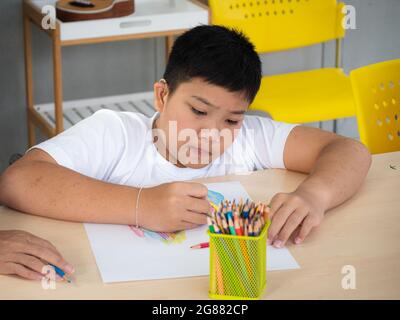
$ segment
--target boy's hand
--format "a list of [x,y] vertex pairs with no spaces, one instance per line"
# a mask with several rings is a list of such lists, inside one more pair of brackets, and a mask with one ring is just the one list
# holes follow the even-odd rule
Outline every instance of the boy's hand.
[[139,202],[138,223],[149,230],[167,232],[172,232],[187,229],[191,229],[207,223],[207,217],[210,213],[211,207],[207,199],[207,194],[208,190],[206,186],[200,183],[186,182],[176,182],[163,184],[152,188],[143,189]]
[[[49,263],[55,265],[68,274],[72,274],[74,270],[73,267],[66,262],[54,246],[50,242],[23,231],[11,230],[13,231],[0,231],[0,274],[9,275],[16,275],[26,279],[35,280],[41,280],[45,274],[43,274],[43,267]],[[56,279],[61,280],[61,278]]]
[[319,198],[303,190],[297,190],[291,193],[279,193],[274,196],[270,203],[270,210],[269,217],[271,220],[271,224],[268,231],[268,243],[278,248],[282,248],[293,233],[294,236],[294,243],[299,244],[305,239],[312,229],[317,226],[322,222],[326,208],[322,202],[317,200]]

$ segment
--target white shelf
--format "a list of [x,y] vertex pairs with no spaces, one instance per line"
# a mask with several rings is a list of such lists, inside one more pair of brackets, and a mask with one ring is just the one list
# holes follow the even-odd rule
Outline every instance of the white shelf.
[[[135,0],[135,13],[125,17],[87,21],[71,22],[60,22],[60,35],[61,41],[67,41],[87,39],[148,33],[185,29],[189,29],[200,24],[208,24],[208,10],[201,7],[188,0]],[[34,7],[41,11],[42,7],[46,5],[55,5],[56,0],[30,0]]]
[[[85,118],[87,118],[95,112],[101,109],[108,109],[118,111],[139,112],[147,116],[151,116],[156,112],[153,105],[154,97],[154,93],[152,92],[147,92],[123,95],[104,97],[63,102],[63,118],[64,130],[69,128]],[[52,128],[55,128],[55,117],[54,104],[52,103],[37,105],[34,108]]]

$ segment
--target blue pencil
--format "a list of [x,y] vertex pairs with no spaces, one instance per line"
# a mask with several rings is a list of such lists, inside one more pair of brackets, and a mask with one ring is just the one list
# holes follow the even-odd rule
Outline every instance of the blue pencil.
[[56,266],[51,264],[50,264],[54,269],[57,275],[58,275],[69,283],[71,283],[71,280],[66,276],[65,272]]

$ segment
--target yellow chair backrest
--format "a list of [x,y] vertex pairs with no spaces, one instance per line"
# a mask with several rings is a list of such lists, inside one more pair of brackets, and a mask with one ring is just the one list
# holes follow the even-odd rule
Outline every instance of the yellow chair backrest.
[[361,141],[368,147],[372,154],[396,151],[400,151],[400,59],[367,66],[353,71],[350,74],[356,106],[356,111]]
[[256,47],[257,52],[263,53],[303,47],[328,41],[343,38],[346,32],[342,26],[344,14],[342,10],[345,4],[341,3],[338,4],[336,0],[243,0],[239,1],[235,0],[209,0],[209,4],[211,11],[211,20],[213,24],[226,26],[240,30],[245,33]]

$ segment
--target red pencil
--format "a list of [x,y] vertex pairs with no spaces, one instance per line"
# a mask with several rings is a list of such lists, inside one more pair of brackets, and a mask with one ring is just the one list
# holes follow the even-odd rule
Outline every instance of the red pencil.
[[209,246],[209,242],[204,242],[206,243],[202,243],[195,245],[194,245],[189,248],[193,249],[197,249],[208,248]]

